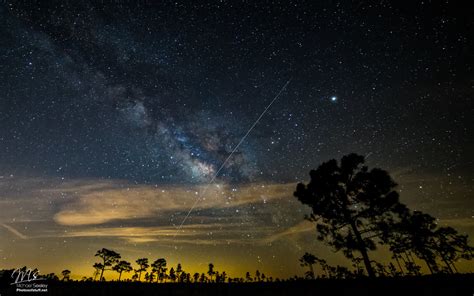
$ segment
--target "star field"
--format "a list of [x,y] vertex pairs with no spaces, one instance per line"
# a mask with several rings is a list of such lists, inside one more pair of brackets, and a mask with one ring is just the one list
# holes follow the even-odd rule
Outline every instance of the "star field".
[[[10,0],[0,4],[0,193],[2,234],[9,238],[0,242],[0,265],[31,264],[35,255],[58,251],[58,262],[46,256],[41,268],[54,270],[70,263],[73,276],[92,272],[89,262],[96,249],[108,245],[134,256],[154,256],[156,249],[172,261],[181,260],[199,270],[213,260],[235,274],[258,266],[282,277],[301,272],[296,258],[306,251],[330,252],[316,242],[313,229],[302,221],[307,210],[291,197],[297,182],[308,180],[308,172],[324,161],[352,152],[365,155],[369,165],[387,169],[397,181],[403,202],[431,213],[447,223],[457,223],[465,233],[474,233],[472,116],[474,87],[473,64],[472,12],[455,3],[410,3],[331,1],[212,1],[202,4],[182,1],[154,1],[122,2],[92,1],[21,4]],[[281,93],[230,158],[231,152],[281,89]],[[176,230],[196,199],[200,199],[182,229]],[[65,259],[76,251],[78,255],[73,263]],[[15,248],[32,255],[15,255]]]

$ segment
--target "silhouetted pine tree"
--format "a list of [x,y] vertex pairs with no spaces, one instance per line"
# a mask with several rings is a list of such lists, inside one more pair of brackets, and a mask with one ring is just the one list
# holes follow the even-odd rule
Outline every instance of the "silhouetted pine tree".
[[306,273],[306,277],[309,278],[314,279],[315,277],[313,266],[317,261],[318,260],[315,256],[311,254],[306,252],[299,260],[300,261],[300,265],[304,267],[307,266],[309,267],[309,271]]
[[70,277],[71,271],[67,269],[65,270],[63,270],[61,274],[62,274],[63,278],[62,277],[62,281],[66,281],[70,279]]
[[115,265],[111,269],[119,273],[119,276],[118,281],[122,280],[121,279],[121,276],[123,272],[129,272],[133,269],[130,262],[128,262],[123,260],[121,261],[120,261]]
[[137,272],[138,276],[138,281],[141,281],[141,276],[142,272],[146,271],[149,266],[147,258],[140,258],[136,260],[136,262],[138,265],[138,269],[134,270]]
[[160,258],[156,260],[151,264],[151,266],[153,271],[157,273],[157,282],[159,279],[162,283],[166,275],[166,267],[167,263],[165,259],[164,258]]
[[115,252],[116,251],[109,250],[105,248],[101,248],[103,249],[96,251],[98,252],[94,255],[102,259],[102,263],[98,263],[94,264],[94,268],[101,268],[101,271],[99,279],[101,282],[104,278],[103,277],[105,270],[111,270],[106,268],[110,266],[111,266],[117,262],[121,258],[120,254]]
[[209,267],[207,274],[209,275],[211,283],[213,280],[213,276],[215,275],[214,266],[212,263],[209,263],[208,267]]
[[374,277],[375,273],[368,255],[368,251],[376,249],[376,239],[382,240],[383,230],[388,229],[396,217],[407,208],[399,203],[398,193],[393,190],[396,185],[387,172],[376,168],[369,171],[367,166],[362,166],[365,157],[355,154],[350,154],[341,158],[340,165],[335,159],[322,163],[317,169],[310,172],[311,179],[308,185],[298,184],[294,194],[300,202],[311,207],[312,213],[307,219],[317,223],[318,239],[324,241],[337,250],[342,250],[347,258],[354,258],[353,251],[360,252],[369,277]]

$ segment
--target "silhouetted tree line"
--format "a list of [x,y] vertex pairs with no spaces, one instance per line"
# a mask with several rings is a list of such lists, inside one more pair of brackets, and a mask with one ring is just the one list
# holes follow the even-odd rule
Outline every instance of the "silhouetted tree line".
[[[185,271],[179,262],[175,268],[171,267],[168,271],[166,259],[160,258],[149,264],[148,258],[140,258],[135,261],[137,268],[133,268],[131,263],[122,259],[120,254],[112,250],[102,248],[96,252],[95,256],[100,258],[100,262],[93,263],[94,272],[92,277],[83,277],[80,281],[106,281],[104,274],[108,271],[114,271],[119,274],[117,281],[123,281],[122,274],[134,271],[131,278],[124,281],[136,281],[152,283],[161,283],[165,282],[178,283],[221,283],[266,282],[273,282],[273,277],[267,277],[257,269],[252,276],[250,272],[246,272],[245,278],[235,278],[229,277],[225,271],[220,272],[215,269],[214,264],[210,263],[206,273],[197,273],[192,274]],[[61,272],[62,278],[53,273],[40,275],[37,269],[29,269],[25,266],[18,270],[24,273],[38,274],[38,278],[45,279],[51,281],[70,281],[71,270],[66,269]],[[8,270],[0,270],[0,278],[1,282],[10,283],[14,269]],[[277,279],[274,281],[281,281]]]
[[135,261],[136,265],[135,270],[131,263],[121,259],[121,255],[115,251],[104,248],[96,252],[95,256],[100,258],[101,261],[93,264],[94,272],[93,277],[84,277],[83,281],[105,281],[104,273],[108,270],[114,271],[118,273],[118,281],[122,281],[122,275],[125,271],[126,273],[134,271],[130,281],[142,281],[152,283],[154,282],[159,283],[167,282],[178,283],[215,283],[255,281],[260,282],[273,280],[273,278],[268,278],[257,270],[254,277],[250,277],[250,273],[248,271],[246,278],[230,278],[225,271],[220,272],[215,269],[211,262],[208,266],[208,271],[205,273],[196,273],[192,274],[185,271],[179,262],[176,267],[172,267],[168,270],[166,258],[159,258],[150,264],[148,258],[140,258]]
[[[439,227],[434,217],[419,211],[410,211],[407,206],[399,201],[399,195],[394,189],[397,185],[386,171],[376,168],[370,170],[364,165],[364,157],[355,153],[342,157],[340,164],[335,159],[323,163],[315,170],[310,171],[310,182],[306,185],[301,183],[297,185],[294,195],[300,202],[311,207],[312,213],[306,219],[315,223],[317,231],[317,239],[325,242],[336,251],[342,251],[345,256],[352,261],[355,270],[352,271],[344,267],[330,267],[325,261],[307,253],[300,258],[301,265],[309,268],[306,274],[306,278],[315,278],[314,265],[320,265],[323,272],[322,277],[348,278],[363,275],[364,271],[360,266],[362,262],[369,277],[381,276],[420,275],[421,268],[418,263],[423,260],[431,273],[457,273],[455,263],[460,259],[472,260],[473,248],[468,243],[468,236],[460,234],[451,227]],[[377,246],[387,246],[394,261],[385,266],[369,259],[369,251],[376,250]]]
[[[341,266],[331,266],[323,259],[306,252],[300,259],[301,266],[309,268],[305,274],[305,279],[326,278],[350,279],[368,275],[372,277],[421,275],[420,262],[424,262],[431,274],[442,273],[452,274],[458,272],[456,262],[461,259],[472,260],[474,248],[468,244],[468,236],[460,234],[452,227],[439,227],[434,217],[420,211],[412,211],[399,200],[399,194],[394,190],[397,185],[386,171],[378,168],[370,169],[364,165],[364,157],[355,153],[343,156],[339,164],[335,159],[323,163],[315,170],[310,170],[310,182],[306,184],[298,183],[294,195],[300,202],[311,207],[312,213],[304,218],[315,223],[317,232],[317,239],[323,241],[337,251],[342,251],[345,256],[351,260],[353,269]],[[118,281],[122,281],[122,274],[134,271],[130,281],[186,283],[261,282],[271,282],[275,280],[256,269],[254,275],[247,271],[243,278],[230,278],[225,271],[219,272],[211,262],[206,273],[190,273],[185,271],[180,263],[168,269],[166,258],[159,258],[150,263],[148,258],[140,258],[135,261],[135,269],[130,262],[122,260],[120,253],[102,247],[95,255],[100,261],[93,264],[94,272],[92,277],[83,277],[82,281],[105,281],[105,272],[110,271],[118,272]],[[370,259],[369,252],[377,249],[378,246],[384,246],[391,252],[393,261],[385,265]],[[62,281],[70,280],[71,270],[62,270]],[[49,280],[61,280],[53,273],[41,276]],[[5,279],[7,274],[12,274],[13,270],[1,270],[0,278]],[[318,265],[321,272],[316,276],[315,269]],[[296,276],[288,280],[302,279]]]

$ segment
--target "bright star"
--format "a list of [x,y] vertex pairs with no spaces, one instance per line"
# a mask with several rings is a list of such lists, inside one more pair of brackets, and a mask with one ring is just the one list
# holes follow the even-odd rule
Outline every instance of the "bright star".
[[332,98],[331,96],[331,101],[334,102],[338,99],[336,98],[338,97],[334,96]]

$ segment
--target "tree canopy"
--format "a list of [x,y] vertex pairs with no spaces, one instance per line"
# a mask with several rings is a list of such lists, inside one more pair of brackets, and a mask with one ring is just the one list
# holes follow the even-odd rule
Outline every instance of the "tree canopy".
[[[472,259],[473,249],[468,243],[468,236],[459,234],[456,230],[450,227],[438,227],[435,218],[428,214],[417,211],[411,211],[399,201],[399,195],[395,190],[396,184],[387,171],[377,168],[369,169],[364,163],[364,157],[354,153],[342,157],[339,163],[334,159],[324,162],[315,170],[310,170],[310,182],[306,185],[302,183],[297,184],[294,196],[302,203],[310,207],[313,212],[305,218],[316,223],[317,238],[331,246],[337,251],[341,250],[347,258],[356,263],[359,259],[354,252],[360,253],[367,273],[370,277],[374,277],[376,273],[369,257],[369,251],[375,250],[378,244],[384,244],[388,246],[403,274],[400,260],[404,262],[408,274],[419,274],[419,268],[412,255],[424,261],[431,272],[435,273],[439,271],[439,261],[444,263],[444,271],[452,273],[456,271],[455,262],[460,259]],[[311,259],[307,253],[300,260],[304,266],[308,266],[312,269]],[[380,265],[376,264],[380,271]]]

